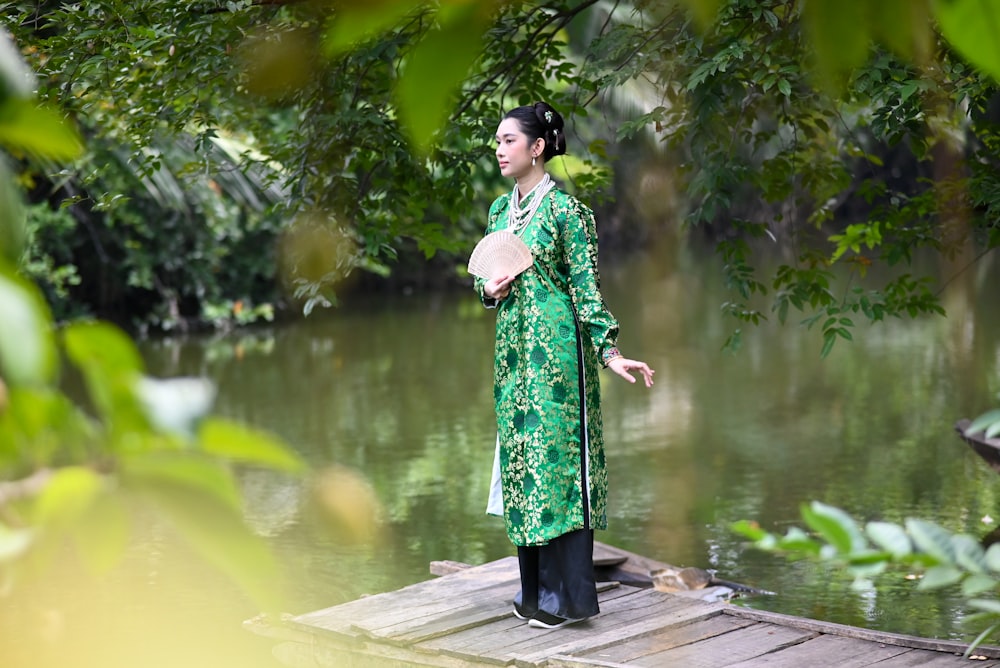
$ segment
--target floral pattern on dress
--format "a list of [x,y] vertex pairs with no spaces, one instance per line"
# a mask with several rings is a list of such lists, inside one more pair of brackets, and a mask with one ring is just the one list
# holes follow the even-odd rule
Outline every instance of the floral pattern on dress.
[[[475,286],[484,305],[497,307],[494,373],[494,395],[498,429],[505,523],[509,539],[517,546],[541,545],[563,534],[583,528],[606,529],[607,477],[598,375],[602,351],[617,345],[618,324],[601,297],[597,260],[596,224],[591,210],[574,197],[554,188],[520,234],[534,255],[534,263],[511,284],[511,293],[497,304],[483,294],[484,279],[476,279]],[[491,204],[486,234],[507,227],[509,193]]]

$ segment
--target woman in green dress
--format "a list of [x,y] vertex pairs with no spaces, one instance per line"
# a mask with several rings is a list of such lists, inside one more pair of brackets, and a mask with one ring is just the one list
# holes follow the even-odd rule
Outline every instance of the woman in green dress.
[[510,110],[498,126],[496,155],[502,175],[515,179],[514,191],[495,200],[490,208],[486,233],[504,229],[517,233],[532,251],[533,265],[519,275],[476,279],[476,288],[486,307],[497,309],[494,395],[498,430],[493,492],[488,512],[503,515],[509,537],[518,551],[522,587],[514,602],[514,614],[535,627],[556,628],[591,617],[599,612],[592,563],[593,530],[606,528],[607,474],[603,444],[598,371],[603,365],[634,384],[633,370],[651,387],[653,372],[645,363],[623,357],[616,346],[619,325],[604,303],[598,286],[596,225],[591,210],[571,195],[557,189],[545,170],[546,162],[565,152],[564,119],[550,106],[542,102]]

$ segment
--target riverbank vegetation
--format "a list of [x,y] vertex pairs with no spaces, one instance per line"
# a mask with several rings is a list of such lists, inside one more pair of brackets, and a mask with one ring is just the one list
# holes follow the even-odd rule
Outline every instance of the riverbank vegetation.
[[[17,168],[28,193],[28,247],[20,266],[42,286],[58,319],[92,313],[139,332],[237,324],[331,304],[351,290],[407,286],[438,288],[463,282],[464,257],[482,231],[482,212],[506,187],[492,166],[491,133],[504,108],[545,97],[569,117],[574,157],[555,165],[558,177],[598,209],[604,248],[633,247],[666,230],[683,231],[687,243],[708,241],[724,256],[734,297],[722,306],[734,317],[733,347],[739,347],[741,324],[799,316],[822,331],[824,352],[851,332],[855,320],[941,312],[932,279],[910,272],[905,263],[922,249],[969,262],[998,243],[994,68],[976,35],[985,22],[962,20],[978,3],[846,3],[752,0],[633,3],[559,0],[547,3],[479,3],[141,2],[100,0],[80,5],[44,2],[5,3],[16,43],[39,75],[38,95],[80,127],[86,149],[82,157],[62,166],[24,155]],[[771,246],[788,258],[772,276],[758,274],[754,254]],[[895,268],[877,283],[867,275],[873,262]],[[831,270],[835,264],[851,277],[846,289]]]

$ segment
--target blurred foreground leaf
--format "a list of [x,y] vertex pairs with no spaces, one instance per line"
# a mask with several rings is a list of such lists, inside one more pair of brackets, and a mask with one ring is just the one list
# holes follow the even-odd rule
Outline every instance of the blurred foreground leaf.
[[305,464],[297,454],[273,436],[261,431],[230,421],[219,418],[210,418],[203,421],[198,434],[202,449],[209,454],[234,461],[263,466],[276,470],[292,472],[302,472],[305,468]]
[[443,129],[452,110],[456,92],[469,73],[483,46],[483,36],[489,21],[491,4],[474,0],[465,0],[444,5],[436,16],[440,24],[413,48],[397,88],[397,95],[400,118],[414,147],[420,152],[427,152],[435,139],[435,135]]
[[143,500],[161,516],[166,517],[177,530],[178,534],[204,558],[238,583],[263,609],[274,610],[279,603],[281,590],[276,563],[263,540],[252,534],[243,521],[240,497],[231,473],[218,463],[181,456],[158,455],[129,459],[123,474],[123,481],[132,495]]
[[1000,83],[1000,43],[996,40],[1000,32],[1000,0],[934,0],[933,8],[942,33],[947,40],[964,58],[991,77],[995,82]]
[[9,99],[0,105],[0,144],[16,152],[25,152],[59,161],[75,159],[82,153],[82,145],[78,134],[68,126],[56,112],[38,105],[33,101],[22,99]]
[[119,329],[111,324],[98,322],[79,322],[69,325],[64,332],[65,347],[69,358],[82,372],[90,396],[113,437],[124,436],[130,433],[147,433],[150,429],[146,414],[134,389],[143,368],[143,363],[133,342]]
[[55,341],[47,308],[38,290],[31,284],[15,276],[11,271],[0,264],[0,376],[11,386],[26,384],[44,384],[53,381],[56,373],[57,359]]

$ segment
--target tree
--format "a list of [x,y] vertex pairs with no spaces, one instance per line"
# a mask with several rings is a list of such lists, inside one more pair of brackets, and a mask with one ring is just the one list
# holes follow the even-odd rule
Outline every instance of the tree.
[[[81,294],[78,275],[55,272],[98,240],[125,238],[126,284],[145,292],[156,320],[169,326],[171,314],[232,313],[242,291],[248,304],[281,300],[266,288],[276,262],[284,283],[306,309],[335,302],[338,283],[357,268],[387,275],[400,256],[445,254],[438,273],[450,274],[481,231],[477,213],[504,187],[482,157],[501,109],[545,96],[565,111],[588,147],[581,162],[566,162],[566,178],[591,200],[607,190],[611,165],[622,147],[658,138],[673,165],[687,221],[708,236],[723,255],[734,297],[724,308],[742,322],[801,311],[806,325],[819,325],[827,353],[838,338],[850,338],[855,320],[941,312],[931,282],[904,267],[922,249],[949,254],[971,236],[983,253],[997,245],[994,137],[989,106],[995,86],[986,73],[999,71],[978,32],[988,21],[963,20],[979,6],[974,0],[929,3],[799,0],[691,0],[677,5],[561,0],[544,3],[417,3],[389,0],[377,3],[131,3],[103,0],[82,7],[17,2],[17,38],[44,76],[40,95],[78,118],[107,153],[90,155],[83,164],[105,163],[113,151],[134,185],[82,168],[63,182],[76,189],[44,194],[49,210],[59,201],[91,230],[52,223],[38,210],[39,272],[47,275],[50,292]],[[262,207],[255,210],[223,188],[229,212],[204,235],[195,223],[149,226],[163,203],[130,201],[120,194],[174,173],[181,185],[224,173],[211,148],[220,138],[238,140],[241,169],[256,177]],[[772,236],[794,257],[771,276],[758,275],[756,258]],[[217,278],[232,261],[256,282],[243,286]],[[243,252],[282,237],[278,258]],[[211,208],[206,202],[169,217],[196,221]],[[212,259],[173,269],[164,255]],[[868,271],[872,263],[892,267],[890,277],[876,283]],[[166,145],[189,147],[170,169]],[[838,266],[851,276],[841,287]],[[70,258],[52,251],[70,245]],[[728,344],[739,347],[739,329]]]

